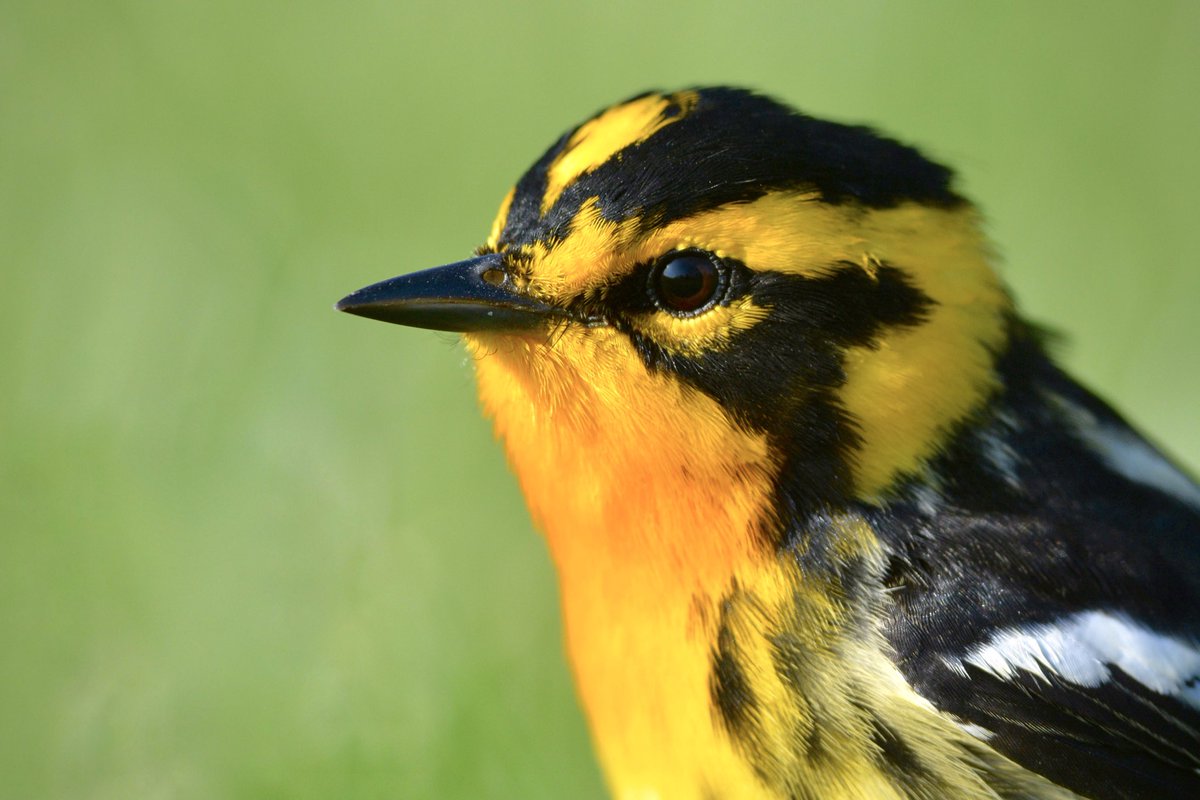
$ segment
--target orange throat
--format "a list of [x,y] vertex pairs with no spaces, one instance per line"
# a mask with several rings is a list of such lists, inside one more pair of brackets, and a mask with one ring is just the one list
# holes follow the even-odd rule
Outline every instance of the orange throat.
[[737,582],[752,581],[773,558],[763,530],[770,522],[771,486],[776,469],[763,436],[742,431],[710,397],[647,370],[622,334],[607,328],[570,328],[551,344],[513,337],[468,337],[468,347],[475,358],[482,402],[502,438],[536,524],[545,534],[559,577],[568,653],[601,760],[617,797],[694,795],[711,788],[686,783],[717,771],[730,775],[748,769],[735,754],[711,707],[711,666],[721,600]]

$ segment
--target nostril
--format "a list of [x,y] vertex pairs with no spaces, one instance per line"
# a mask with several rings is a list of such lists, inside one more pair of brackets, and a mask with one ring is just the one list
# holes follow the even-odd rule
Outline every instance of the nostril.
[[499,268],[492,267],[483,271],[481,275],[482,280],[490,285],[497,287],[501,286],[505,281],[507,277],[507,273],[503,270]]

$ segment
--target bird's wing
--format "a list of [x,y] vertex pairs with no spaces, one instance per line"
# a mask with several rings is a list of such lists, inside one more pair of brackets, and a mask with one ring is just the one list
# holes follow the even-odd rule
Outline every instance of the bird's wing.
[[1019,763],[1083,795],[1096,798],[1200,797],[1200,488],[1099,400],[1059,374],[1052,385],[989,427],[936,466],[944,480],[937,493],[916,494],[875,514],[873,522],[890,554],[889,606],[884,628],[901,671],[917,691],[975,735]]
[[1002,629],[957,657],[941,653],[911,664],[921,676],[919,689],[932,703],[961,722],[966,730],[1024,766],[1089,797],[1200,797],[1200,651],[1190,642],[1156,632],[1125,616],[1090,610],[1050,623]]
[[909,542],[910,552],[896,552],[888,580],[890,600],[885,630],[901,671],[921,695],[1001,753],[1067,787],[1093,798],[1200,798],[1200,654],[1197,546],[1189,554],[1151,546],[1165,536],[1139,531],[1136,541],[1098,521],[1085,530],[1041,516],[984,517],[974,513],[960,517],[942,515]]
[[[885,628],[901,671],[919,694],[961,723],[966,730],[1024,766],[1090,798],[1200,797],[1200,646],[1188,621],[1197,617],[1194,592],[1176,594],[1180,620],[1173,620],[1154,604],[1139,603],[1130,595],[1129,580],[1108,587],[1084,566],[1057,571],[1081,555],[1033,521],[999,523],[975,518],[958,526],[959,538],[941,541],[939,568],[906,559],[891,577],[891,602]],[[987,548],[1004,549],[1000,532],[1014,527],[1044,547],[1041,555],[1026,551],[1014,561]],[[1161,581],[1142,590],[1179,590],[1182,576],[1164,573]]]

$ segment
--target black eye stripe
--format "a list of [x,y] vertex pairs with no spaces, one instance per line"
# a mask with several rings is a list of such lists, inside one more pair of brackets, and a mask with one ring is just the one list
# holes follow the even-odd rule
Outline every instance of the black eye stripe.
[[[730,258],[721,259],[706,251],[696,249],[673,251],[650,261],[640,263],[615,282],[595,288],[573,302],[573,310],[579,313],[586,311],[605,316],[615,323],[632,316],[665,312],[680,316],[689,316],[700,313],[713,305],[727,303],[745,294],[749,289],[750,271],[737,260]],[[673,311],[655,299],[652,284],[657,268],[680,254],[697,254],[713,259],[720,274],[717,289],[711,302],[699,311],[683,312]]]

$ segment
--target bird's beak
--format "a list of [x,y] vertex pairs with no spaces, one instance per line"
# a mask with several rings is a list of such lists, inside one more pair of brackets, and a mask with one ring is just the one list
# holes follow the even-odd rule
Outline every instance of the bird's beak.
[[387,322],[430,329],[465,332],[482,331],[515,332],[545,327],[548,319],[565,317],[565,311],[537,300],[515,288],[504,266],[502,254],[491,253],[451,264],[401,276],[370,285],[344,297],[334,306],[337,310]]

